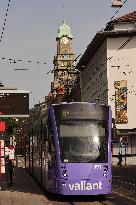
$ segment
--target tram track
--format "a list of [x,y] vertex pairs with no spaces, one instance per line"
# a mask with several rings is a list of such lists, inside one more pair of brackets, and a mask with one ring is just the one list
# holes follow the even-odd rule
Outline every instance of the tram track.
[[126,191],[125,193],[123,189],[121,193],[121,191],[114,191],[112,192],[114,195],[119,197],[125,200],[125,201],[129,201],[130,204],[136,205],[136,197],[135,199],[133,195],[133,197],[131,196],[127,196],[131,194],[127,194]]
[[[59,198],[54,198],[54,201],[51,201],[51,205],[92,205],[90,204],[95,205],[114,205],[112,204],[111,203],[113,197],[112,196],[104,198],[104,199],[99,196],[91,196],[87,195],[89,196],[85,195],[87,196],[82,197],[84,196],[72,196],[62,197],[58,199]],[[69,198],[70,197],[72,198]]]
[[[86,196],[84,197],[80,196],[74,197],[76,196],[62,196],[50,194],[44,193],[44,197],[45,196],[47,195],[48,203],[46,200],[46,204],[49,205],[92,205],[121,205],[119,204],[128,205],[136,205],[136,201],[135,194],[136,190],[134,189],[133,191],[132,186],[132,185],[129,181],[125,181],[125,179],[124,178],[120,178],[116,176],[113,176],[112,185],[113,189],[112,194],[109,195],[111,196],[105,197],[107,198],[103,200],[96,196],[90,197],[92,196]],[[134,183],[133,186],[136,186]],[[119,202],[121,201],[122,203]],[[132,174],[131,175],[132,177]]]
[[[104,199],[101,199],[97,196],[93,197],[89,196],[81,197],[80,196],[76,197],[72,196],[66,197],[60,197],[58,200],[58,197],[53,198],[46,204],[49,205],[92,205],[121,205],[119,204],[128,205],[136,205],[136,200],[134,198],[127,196],[127,194],[123,192],[118,192],[118,190],[114,190],[111,194]],[[72,198],[69,198],[70,197]]]
[[53,197],[50,201],[49,205],[50,205],[51,202],[51,205],[91,205],[89,204],[98,205],[106,205],[108,204],[104,204],[104,200],[101,199],[101,201],[98,196],[98,199],[96,195],[96,197],[88,196],[83,196],[85,197],[79,196],[62,196],[64,197],[60,196],[62,197],[57,198],[59,197],[54,197],[56,198]]
[[117,179],[113,179],[113,186],[116,187],[120,187],[129,191],[134,192],[136,193],[136,184],[134,183],[129,182],[124,180]]
[[[118,179],[117,176],[113,176],[112,183],[112,194],[121,198],[127,201],[129,201],[129,203],[135,205],[136,203],[136,183],[134,179],[132,178],[132,174],[131,172],[131,177],[129,177],[128,177],[127,173],[129,172],[125,172],[125,176],[121,177],[119,175]],[[130,172],[129,173],[130,175]]]
[[129,170],[124,170],[120,169],[122,170],[114,170],[114,172],[112,180],[112,185],[115,187],[119,187],[135,193],[136,191],[136,172],[128,171]]

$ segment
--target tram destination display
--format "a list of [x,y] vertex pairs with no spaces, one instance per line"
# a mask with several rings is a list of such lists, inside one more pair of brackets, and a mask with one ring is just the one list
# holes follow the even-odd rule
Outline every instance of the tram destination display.
[[60,104],[60,106],[56,105],[55,108],[55,112],[59,120],[73,119],[73,118],[77,119],[80,118],[84,119],[84,118],[88,119],[92,119],[107,120],[109,117],[108,107],[104,105],[90,104],[82,103],[73,103],[71,104]]

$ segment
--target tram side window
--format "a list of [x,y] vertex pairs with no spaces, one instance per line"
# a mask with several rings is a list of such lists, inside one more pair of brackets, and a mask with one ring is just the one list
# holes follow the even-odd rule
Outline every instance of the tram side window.
[[49,158],[49,165],[51,166],[55,164],[55,149],[53,139],[53,130],[49,122],[48,131],[48,141],[49,145],[48,143]]

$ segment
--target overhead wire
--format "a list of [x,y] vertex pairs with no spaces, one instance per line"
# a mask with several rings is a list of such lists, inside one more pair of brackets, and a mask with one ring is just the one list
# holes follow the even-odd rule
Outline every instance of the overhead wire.
[[12,0],[8,0],[8,4],[7,7],[4,21],[1,33],[0,38],[0,42],[2,42],[3,36],[4,33],[7,20],[9,9],[11,1]]
[[[121,50],[133,39],[135,35],[130,36],[116,51],[120,51]],[[112,59],[114,56],[113,54],[112,56],[108,57],[104,63],[100,65],[99,69],[104,66],[107,62],[107,61]],[[119,11],[124,5],[128,0],[125,0],[122,7],[120,7],[115,13],[116,15]],[[114,14],[114,16],[109,19],[112,20],[115,16]],[[105,25],[106,27],[109,23],[109,22]],[[104,29],[104,28],[100,31],[101,33]]]
[[[120,51],[133,39],[136,35],[134,34],[128,38],[116,51],[116,52]],[[107,62],[107,61],[112,59],[114,56],[113,54],[112,56],[108,57],[105,61],[106,62],[102,63],[98,68],[97,66],[97,70],[101,69]],[[125,0],[123,6],[127,1],[129,0]],[[118,9],[118,10],[115,14],[119,12],[120,9]],[[105,25],[107,26],[109,23],[109,22]],[[103,29],[99,32],[101,32],[105,29]],[[110,20],[111,20],[114,18],[112,17]],[[124,71],[123,73],[125,73]],[[90,82],[90,79],[89,80]]]
[[[0,58],[3,60],[8,59],[9,61],[9,63],[16,63],[21,62],[34,63],[30,60],[15,59],[9,58]],[[125,47],[132,39],[134,36],[132,36],[128,38],[117,50],[118,51],[119,51]],[[5,27],[7,19],[9,9],[7,8],[6,12],[7,11],[5,16],[6,16],[3,26],[3,30],[1,34],[0,41],[1,41],[3,37],[3,33],[5,32],[3,32],[5,29]],[[110,22],[120,10],[122,7],[120,8],[115,12],[114,17],[113,15],[110,19]],[[99,67],[101,68],[108,60],[112,59],[113,56],[112,56],[108,58],[107,58],[106,62],[105,62]],[[36,61],[34,62],[38,64],[41,63],[40,61]],[[8,0],[8,8],[10,5],[10,0]],[[125,0],[123,6],[127,1],[129,0]],[[104,28],[100,31],[100,32],[104,30]],[[107,26],[109,22],[105,25],[106,26]],[[42,64],[46,64],[45,62]],[[49,70],[48,74],[50,72]]]
[[[34,63],[39,64],[46,64],[46,62],[42,62],[38,60],[36,61],[27,60],[19,59],[15,59],[3,57],[1,57],[1,60],[9,60],[9,63],[13,63],[14,64],[20,62]],[[2,42],[3,37],[4,33],[7,20],[8,16],[9,8],[11,4],[11,0],[8,0],[7,9],[6,7],[6,12],[3,24],[2,30],[0,36],[0,42]]]
[[105,25],[104,28],[103,28],[99,31],[102,32],[109,23],[116,15],[120,10],[121,9],[122,9],[124,5],[125,5],[128,0],[125,0],[123,3],[123,4],[115,13],[109,20]]
[[[116,51],[120,51],[121,50],[132,40],[134,36],[132,36],[128,38]],[[110,19],[109,21],[110,21],[111,21],[120,10],[125,4],[128,0],[125,0],[123,4],[124,5],[120,7]],[[104,66],[107,62],[107,61],[112,59],[113,57],[114,56],[109,56],[111,57],[108,57],[104,63],[100,65],[99,69]],[[110,22],[108,22],[105,26],[100,32],[102,32],[104,29],[109,23]],[[51,72],[51,73],[56,70],[49,70],[47,74]],[[62,72],[60,76],[61,77],[63,72]],[[68,69],[68,66],[67,67]]]
[[[1,60],[7,60],[5,59],[9,60],[9,63],[11,63],[15,64],[19,62],[27,63],[31,64],[30,63],[42,64],[46,64],[46,62],[42,62],[38,60],[36,61],[27,60],[26,58],[26,60],[20,59],[16,59],[1,57]],[[7,20],[9,8],[10,6],[11,0],[8,0],[8,3],[6,11],[5,18],[3,25],[2,32],[1,31],[0,43],[2,40],[3,36],[5,28],[5,27]],[[120,7],[110,19],[110,22],[120,10],[128,0],[125,0],[122,7]],[[103,27],[100,32],[101,32],[105,29]],[[51,72],[49,70],[47,74]],[[107,26],[109,22],[105,25],[106,26]]]
[[28,64],[32,63],[41,64],[46,64],[46,62],[44,62],[37,60],[38,61],[24,59],[15,59],[11,58],[1,57],[0,59],[2,60],[6,60],[10,62],[8,63],[13,63],[14,64],[22,62],[25,63],[30,63]]
[[[70,62],[70,65],[67,65],[65,69],[65,70],[71,66],[71,63],[75,62],[81,55],[80,53],[75,59]],[[45,74],[49,74],[51,71],[51,73],[58,70],[58,69],[51,69]],[[64,71],[64,68],[61,69],[62,70]],[[63,55],[67,55],[65,54],[60,54]],[[59,70],[60,70],[60,69],[59,69]]]
[[[123,3],[123,4],[115,13],[106,24],[103,29],[102,28],[100,32],[102,32],[109,23],[115,16],[126,3],[128,0],[125,0]],[[118,51],[124,48],[127,44],[127,43],[131,41],[134,36],[132,36],[128,38],[117,50]],[[112,59],[113,57],[112,55],[110,58],[109,56],[103,64],[101,64],[100,68],[105,65],[105,64],[107,61]],[[55,70],[49,70],[47,74],[53,71]],[[81,54],[78,56],[79,57]]]
[[[134,35],[130,37],[115,51],[120,51],[133,39],[135,35]],[[104,66],[107,62],[107,61],[112,59],[114,56],[113,54],[112,56],[108,57],[103,64],[100,65],[99,69]]]
[[[101,33],[109,23],[116,15],[120,10],[126,3],[128,0],[125,0],[123,3],[123,4],[115,13],[106,24],[103,29],[100,30]],[[130,37],[116,50],[118,51],[122,49],[122,48],[126,46],[129,41],[133,39],[132,38],[135,36],[131,37]],[[103,64],[102,64],[100,68],[105,65],[105,64],[107,61],[112,59],[113,57],[112,55],[110,58],[109,56]],[[51,71],[51,73],[55,70],[50,70],[46,73],[49,74]],[[81,54],[78,56],[79,57]]]

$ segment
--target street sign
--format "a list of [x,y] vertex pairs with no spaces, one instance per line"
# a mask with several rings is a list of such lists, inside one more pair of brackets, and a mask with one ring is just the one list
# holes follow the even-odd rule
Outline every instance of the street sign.
[[120,142],[122,146],[128,146],[128,136],[124,136],[120,137]]
[[29,93],[28,91],[18,90],[16,89],[14,90],[0,89],[0,117],[29,117]]

